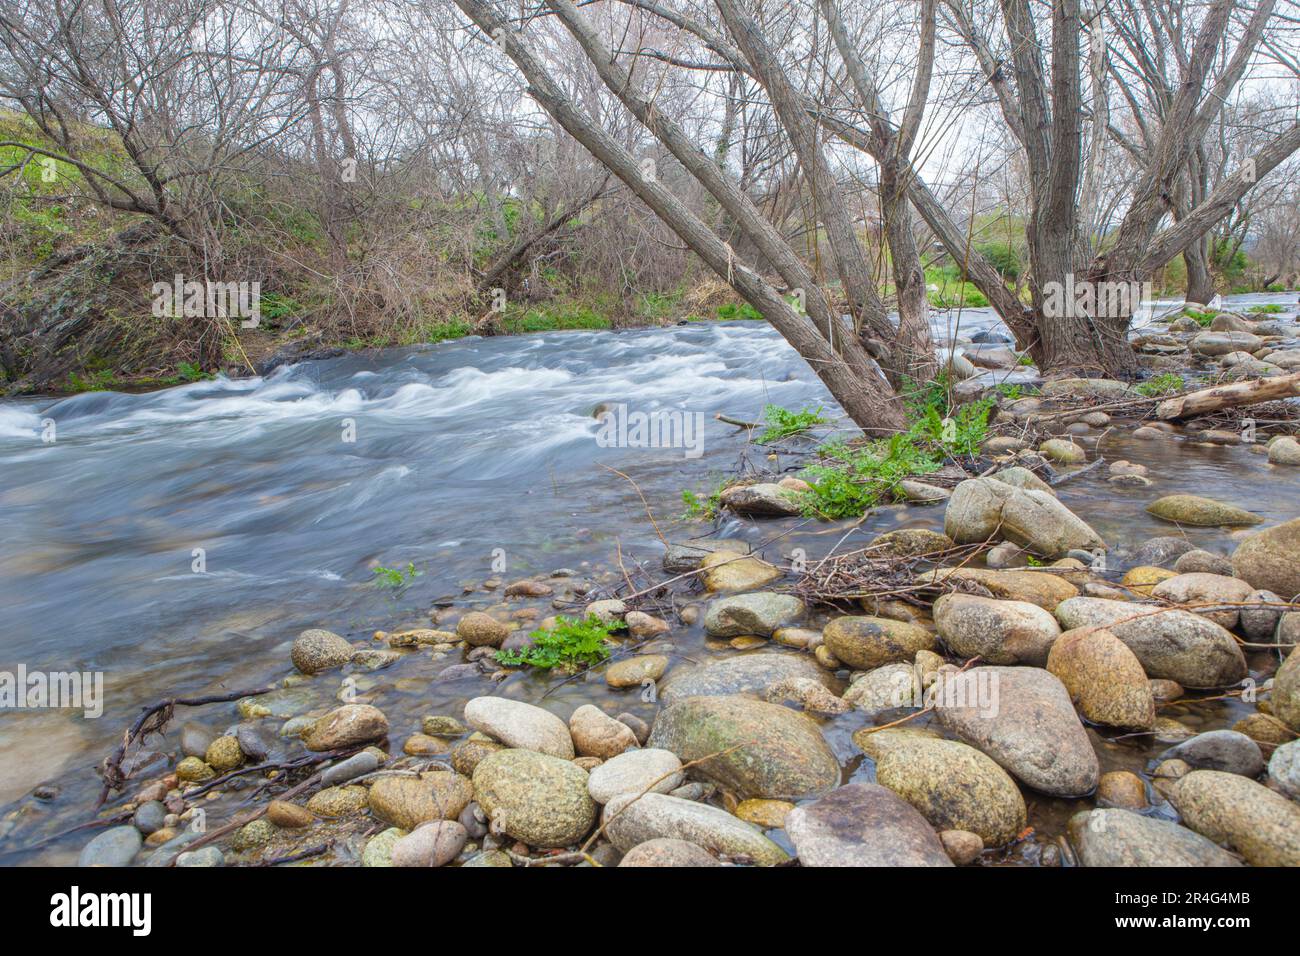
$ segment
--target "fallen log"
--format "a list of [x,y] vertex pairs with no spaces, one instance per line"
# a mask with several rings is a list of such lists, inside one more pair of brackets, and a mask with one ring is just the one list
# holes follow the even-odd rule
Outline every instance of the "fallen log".
[[1169,399],[1157,405],[1156,418],[1167,420],[1197,416],[1232,407],[1300,396],[1300,371],[1287,375],[1216,386]]

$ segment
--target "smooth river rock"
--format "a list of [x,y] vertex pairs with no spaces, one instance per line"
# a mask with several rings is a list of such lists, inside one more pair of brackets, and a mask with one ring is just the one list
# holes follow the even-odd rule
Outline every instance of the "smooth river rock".
[[588,793],[596,803],[604,805],[620,794],[641,792],[648,789],[654,792],[668,793],[685,783],[681,760],[669,750],[646,748],[626,752],[607,760],[589,772]]
[[1087,867],[1238,867],[1241,862],[1207,838],[1175,823],[1116,808],[1082,811],[1071,818],[1068,828],[1069,837],[1081,864]]
[[776,629],[802,621],[807,612],[801,599],[791,595],[760,591],[715,599],[709,604],[704,617],[704,629],[710,636],[724,638],[746,635],[769,637]]
[[631,728],[590,704],[585,704],[576,709],[570,718],[569,729],[576,752],[580,755],[608,759],[640,746]]
[[1050,558],[1061,557],[1073,549],[1103,550],[1107,547],[1099,534],[1052,495],[1041,491],[1021,489],[992,478],[974,478],[959,483],[948,500],[945,512],[944,532],[958,544],[982,542],[997,536],[1028,548],[1038,554]]
[[626,853],[617,866],[622,867],[719,867],[721,863],[700,846],[680,839],[658,838],[639,844]]
[[1232,555],[1233,575],[1248,582],[1256,589],[1269,590],[1288,600],[1300,595],[1300,517],[1252,534],[1243,539]]
[[1037,668],[989,666],[941,677],[935,688],[936,713],[941,723],[963,740],[988,755],[1012,775],[1034,789],[1056,796],[1077,797],[1093,792],[1100,776],[1098,758],[1077,716],[1065,686],[1053,674]]
[[648,742],[649,747],[669,750],[686,763],[723,751],[730,751],[713,757],[692,768],[692,772],[736,793],[739,797],[795,800],[827,791],[840,781],[840,766],[817,725],[810,717],[780,705],[740,696],[689,697],[665,707],[657,716]]
[[327,630],[321,629],[309,629],[301,632],[291,646],[291,659],[295,667],[304,674],[314,674],[342,666],[350,661],[357,650],[343,638]]
[[141,832],[133,826],[126,825],[109,828],[92,839],[82,848],[77,865],[83,867],[124,867],[129,865],[142,846]]
[[1254,778],[1260,775],[1265,770],[1265,762],[1259,746],[1254,740],[1240,732],[1220,729],[1199,734],[1168,749],[1161,755],[1160,759],[1180,759],[1193,768],[1226,772]]
[[473,775],[474,797],[495,828],[516,839],[535,847],[562,847],[577,843],[591,830],[598,811],[588,792],[588,773],[571,761],[531,750],[509,749],[490,753],[478,763]]
[[786,818],[786,830],[803,866],[831,867],[918,866],[947,867],[953,864],[933,828],[918,811],[888,788],[870,782],[844,785],[814,802],[797,807]]
[[379,777],[369,791],[369,807],[374,816],[395,827],[409,831],[428,821],[456,819],[474,797],[473,786],[468,778],[458,773],[443,771],[425,774],[421,777]]
[[1151,730],[1156,718],[1155,702],[1149,681],[1136,655],[1111,632],[1101,629],[1086,628],[1064,632],[1053,646],[1047,660],[1047,669],[1061,680],[1080,714],[1091,723],[1131,730]]
[[1065,600],[1056,608],[1056,616],[1065,629],[1100,627],[1110,631],[1133,651],[1148,677],[1172,680],[1187,688],[1210,688],[1236,684],[1247,675],[1247,666],[1242,650],[1230,633],[1205,617],[1182,610],[1168,610],[1155,613],[1157,607],[1101,598],[1079,597]]
[[1300,866],[1300,806],[1266,787],[1240,775],[1209,770],[1193,770],[1180,779],[1169,791],[1169,799],[1187,826],[1217,843],[1231,847],[1256,866]]
[[929,586],[950,581],[972,581],[988,591],[995,598],[1032,603],[1052,612],[1060,603],[1079,594],[1078,588],[1062,576],[1046,571],[1018,570],[1001,570],[978,568],[940,568],[921,574],[916,580],[917,584]]
[[1240,526],[1257,524],[1263,519],[1241,508],[1201,496],[1186,494],[1176,494],[1163,497],[1153,502],[1146,508],[1147,512],[1161,519],[1175,523],[1199,527]]
[[607,836],[617,849],[626,853],[651,840],[670,839],[691,843],[713,854],[746,859],[758,865],[769,866],[786,862],[790,857],[781,847],[763,835],[759,828],[713,806],[660,793],[649,793],[638,798],[633,794],[618,795],[606,806],[603,817]]
[[940,597],[933,606],[934,621],[939,634],[951,650],[965,658],[979,657],[987,663],[998,665],[1026,664],[1043,667],[1053,644],[1061,632],[1056,618],[1047,610],[1028,602],[998,600],[960,593],[950,593]]
[[345,748],[382,739],[388,734],[389,726],[386,716],[376,707],[365,704],[347,704],[331,711],[317,720],[306,734],[304,741],[307,749],[318,752]]
[[997,763],[979,750],[960,742],[918,734],[885,730],[870,735],[864,740],[876,762],[876,781],[901,796],[917,809],[936,830],[965,830],[979,835],[985,847],[998,847],[1011,842],[1026,827],[1027,813],[1024,800],[1016,783]]
[[[1214,573],[1190,572],[1180,573],[1159,583],[1150,591],[1153,597],[1179,604],[1216,605],[1246,603],[1250,598],[1254,589],[1243,580]],[[1238,624],[1240,613],[1238,608],[1230,607],[1217,610],[1190,609],[1225,628],[1232,629]]]
[[933,633],[918,625],[886,618],[866,616],[846,616],[832,619],[823,630],[823,643],[838,660],[855,669],[866,670],[889,664],[912,661],[920,650],[933,650],[937,639]]
[[512,748],[531,750],[568,760],[576,756],[569,728],[562,719],[541,707],[501,697],[477,697],[467,702],[464,709],[465,722],[471,727],[488,735]]

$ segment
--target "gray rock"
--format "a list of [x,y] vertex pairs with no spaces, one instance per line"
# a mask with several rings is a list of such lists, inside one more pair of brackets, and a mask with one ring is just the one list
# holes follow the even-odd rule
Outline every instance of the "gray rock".
[[[1278,627],[1279,622],[1284,612],[1279,608],[1243,608],[1240,613],[1239,622],[1242,631],[1248,639],[1254,642],[1265,642],[1273,639]],[[1266,590],[1252,591],[1246,600],[1251,603],[1270,604],[1279,604],[1283,603],[1278,595]]]
[[466,703],[464,711],[465,721],[470,727],[489,735],[510,747],[536,751],[570,761],[575,755],[572,738],[569,729],[561,718],[537,706],[501,697],[477,697]]
[[1183,819],[1185,825],[1213,841],[1236,850],[1250,863],[1256,866],[1300,866],[1300,806],[1266,787],[1240,775],[1208,770],[1193,770],[1181,778],[1168,792],[1168,798]]
[[728,487],[721,493],[720,500],[722,505],[739,514],[758,516],[793,516],[802,513],[798,495],[775,483],[759,483],[750,485]]
[[181,726],[181,751],[186,756],[193,756],[201,758],[205,756],[207,749],[216,738],[215,734],[208,728],[192,722],[187,722]]
[[638,798],[631,794],[618,795],[604,809],[607,836],[620,851],[628,854],[638,845],[657,839],[674,839],[694,844],[713,854],[749,860],[758,865],[769,866],[786,862],[789,858],[786,852],[762,834],[759,828],[715,807],[663,794],[650,793]]
[[1003,601],[968,594],[952,593],[941,596],[933,606],[934,621],[939,634],[953,651],[965,658],[979,657],[990,664],[1044,666],[1053,643],[1059,637],[1061,630],[1056,618],[1043,608],[1029,602]]
[[1068,829],[1071,842],[1082,865],[1088,867],[1158,867],[1175,866],[1236,867],[1241,865],[1237,859],[1203,836],[1172,822],[1141,815],[1125,809],[1112,808],[1083,811],[1071,818]]
[[666,838],[660,838],[646,841],[632,848],[619,862],[618,867],[716,867],[722,864],[700,846],[683,840]]
[[1278,746],[1268,764],[1268,779],[1283,793],[1294,801],[1300,801],[1300,739]]
[[961,673],[941,676],[935,687],[934,700],[939,721],[967,743],[986,753],[1017,779],[1036,790],[1056,796],[1077,797],[1093,792],[1100,777],[1099,761],[1062,682],[1047,671],[1029,667],[976,667]]
[[1253,588],[1272,591],[1289,601],[1300,594],[1300,517],[1246,536],[1232,554],[1233,575],[1250,583]]
[[141,804],[134,813],[132,822],[141,833],[148,835],[160,829],[164,826],[167,813],[166,807],[159,801],[154,800]]
[[182,852],[176,856],[175,866],[190,868],[216,868],[224,865],[224,854],[217,846],[206,846],[194,851]]
[[705,630],[710,636],[724,638],[746,635],[769,637],[778,628],[796,623],[804,618],[806,609],[802,601],[795,596],[762,591],[719,598],[709,603],[704,620]]
[[304,674],[313,674],[343,666],[351,660],[356,650],[345,639],[325,629],[308,629],[300,633],[293,643],[291,650],[291,658],[295,667]]
[[797,807],[788,814],[785,827],[803,865],[825,867],[916,866],[953,866],[952,862],[931,826],[917,810],[890,790],[877,784],[857,783],[843,786],[812,803]]
[[1194,549],[1179,556],[1172,569],[1179,574],[1196,573],[1205,573],[1228,576],[1232,575],[1230,558],[1199,549]]
[[678,757],[668,750],[648,748],[630,751],[611,758],[589,772],[588,793],[595,802],[602,805],[609,803],[616,796],[626,793],[639,793],[649,788],[655,792],[668,793],[682,785],[685,778],[681,770],[682,763]]
[[813,719],[783,706],[740,696],[690,697],[665,707],[657,716],[648,743],[651,747],[669,750],[685,763],[718,754],[693,768],[694,772],[736,793],[741,799],[758,798],[793,800],[825,792],[840,782],[840,766]]
[[141,832],[134,826],[116,826],[105,831],[94,838],[82,848],[78,861],[78,866],[124,867],[129,865],[142,846]]
[[1098,533],[1076,516],[1052,495],[1041,491],[1026,491],[992,478],[975,478],[959,483],[948,502],[945,512],[944,532],[957,543],[973,543],[988,540],[996,535],[1026,547],[1045,557],[1059,557],[1074,549],[1105,549],[1106,545]]
[[1153,566],[1164,567],[1181,556],[1195,549],[1195,546],[1183,538],[1172,536],[1161,536],[1147,540],[1127,557],[1131,566]]
[[1255,778],[1264,771],[1265,765],[1262,753],[1257,743],[1245,734],[1231,730],[1216,730],[1199,734],[1165,751],[1159,759],[1180,759],[1194,768],[1219,771]]
[[456,821],[441,820],[424,823],[407,835],[397,840],[392,847],[390,857],[393,867],[438,867],[446,865],[458,856],[468,839],[468,833],[464,826]]
[[804,678],[814,680],[832,690],[838,689],[834,677],[807,656],[789,652],[769,652],[759,651],[674,671],[659,691],[660,702],[665,705],[694,696],[722,696],[742,694],[760,696],[768,689],[789,680]]
[[378,756],[374,753],[369,751],[362,751],[356,754],[328,767],[322,774],[322,787],[333,787],[377,770],[379,766]]

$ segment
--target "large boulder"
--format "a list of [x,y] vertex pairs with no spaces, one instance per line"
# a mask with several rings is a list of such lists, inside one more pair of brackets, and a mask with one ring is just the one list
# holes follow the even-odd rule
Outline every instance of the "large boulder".
[[1046,662],[1049,650],[1061,632],[1056,618],[1044,608],[1029,602],[997,600],[963,593],[950,593],[940,597],[933,606],[934,620],[939,634],[951,650],[965,658],[978,657],[987,663],[1001,665],[1026,664],[1040,667]]
[[1239,351],[1254,352],[1262,346],[1264,340],[1250,332],[1234,331],[1209,331],[1198,334],[1190,341],[1189,346],[1192,351],[1205,356],[1220,356]]
[[1073,549],[1094,550],[1107,548],[1100,535],[1074,514],[1052,495],[1041,491],[1024,490],[992,478],[975,478],[958,483],[946,505],[944,532],[958,544],[983,542],[997,535],[1021,545],[1045,557],[1061,557]]
[[1077,597],[1061,602],[1055,614],[1065,630],[1098,626],[1111,632],[1132,650],[1148,677],[1173,680],[1188,688],[1212,688],[1236,684],[1247,675],[1247,666],[1242,650],[1230,633],[1205,617],[1182,610],[1160,610],[1152,606],[1101,598]]
[[1289,601],[1300,594],[1300,517],[1249,535],[1238,546],[1232,556],[1233,575],[1250,583],[1254,588],[1272,591]]
[[1002,846],[1014,840],[1026,827],[1027,810],[1017,784],[997,763],[979,750],[957,741],[941,739],[927,734],[885,730],[855,738],[876,761],[876,781],[905,799],[922,814],[935,830],[965,830],[979,835],[986,847]]
[[476,802],[498,830],[531,846],[542,847],[563,847],[576,843],[588,833],[595,822],[597,809],[588,792],[588,773],[571,761],[531,750],[508,749],[491,753],[479,762],[473,773],[473,784]]
[[1077,797],[1093,792],[1101,775],[1097,756],[1075,712],[1066,688],[1053,674],[1037,668],[989,666],[941,676],[934,689],[934,703],[939,721],[963,740],[988,755],[1012,775],[1034,789],[1056,796]]
[[919,650],[932,650],[935,645],[935,635],[919,625],[880,617],[862,616],[845,616],[831,620],[823,630],[823,644],[838,660],[854,669],[872,669],[886,664],[912,661]]
[[702,696],[724,696],[741,694],[762,697],[765,691],[789,681],[808,679],[816,681],[830,690],[839,689],[832,675],[806,655],[788,652],[754,652],[727,658],[684,669],[675,670],[659,691],[659,700],[664,706],[689,697]]
[[625,853],[651,840],[668,839],[685,841],[717,855],[746,860],[764,866],[781,864],[789,859],[788,854],[764,835],[759,828],[713,806],[664,794],[648,793],[643,796],[625,794],[614,797],[604,810],[605,832],[615,847]]
[[1238,867],[1241,863],[1210,840],[1173,822],[1146,816],[1123,809],[1112,808],[1083,811],[1071,818],[1068,829],[1070,841],[1084,867]]
[[1176,494],[1160,498],[1148,505],[1146,511],[1154,516],[1173,523],[1200,527],[1243,526],[1258,524],[1262,519],[1247,510],[1202,496],[1187,494]]
[[924,586],[937,586],[960,582],[972,582],[996,598],[1032,603],[1052,612],[1061,602],[1079,594],[1078,588],[1062,576],[1045,571],[1013,570],[998,570],[979,568],[938,568],[919,575],[915,583]]
[[1300,866],[1300,806],[1260,784],[1240,775],[1212,770],[1194,770],[1181,778],[1169,791],[1169,799],[1187,826],[1217,843],[1231,847],[1256,866]]
[[807,611],[801,599],[790,595],[762,591],[713,599],[707,608],[704,619],[705,630],[710,636],[724,638],[748,635],[770,637],[775,630],[802,620]]
[[840,766],[813,719],[781,705],[740,696],[688,697],[664,708],[658,715],[647,743],[649,747],[669,750],[685,763],[708,758],[690,769],[695,772],[742,797],[794,800],[825,792],[840,782]]
[[856,783],[840,787],[815,802],[797,807],[786,818],[785,827],[802,865],[823,867],[928,866],[944,867],[953,865],[932,827],[918,811],[886,787],[869,783]]
[[537,706],[501,697],[476,697],[467,702],[464,711],[465,722],[471,727],[496,739],[509,747],[535,751],[568,760],[575,756],[572,738],[569,729],[561,718]]
[[1153,729],[1156,716],[1154,699],[1148,678],[1134,653],[1112,633],[1103,629],[1086,628],[1064,632],[1053,646],[1047,660],[1047,669],[1062,681],[1080,714],[1089,722],[1118,728],[1142,731]]

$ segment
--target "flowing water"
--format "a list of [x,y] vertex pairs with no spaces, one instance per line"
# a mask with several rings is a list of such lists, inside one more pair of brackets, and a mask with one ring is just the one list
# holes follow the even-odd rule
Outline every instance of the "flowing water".
[[[94,769],[142,707],[159,699],[259,687],[289,674],[288,645],[303,627],[325,627],[354,640],[403,626],[426,626],[435,601],[485,609],[502,599],[477,585],[494,576],[509,581],[566,567],[596,584],[622,581],[620,568],[657,570],[663,550],[645,507],[670,541],[705,534],[743,538],[777,561],[799,546],[814,561],[850,533],[843,550],[896,526],[941,528],[942,508],[883,507],[853,531],[848,524],[724,520],[715,528],[681,519],[683,488],[706,493],[746,464],[781,469],[714,413],[756,420],[766,402],[793,408],[834,404],[804,363],[769,327],[745,322],[620,332],[568,333],[459,341],[291,366],[263,378],[201,382],[147,394],[100,393],[0,403],[0,671],[103,672],[103,712],[92,720],[73,710],[0,710],[0,852],[5,862],[71,862],[86,836],[71,836],[26,853],[21,848],[91,817],[99,783]],[[1129,546],[1171,530],[1141,510],[1154,493],[1206,492],[1252,509],[1270,523],[1297,515],[1297,485],[1246,448],[1140,442],[1112,432],[1083,439],[1109,459],[1129,458],[1149,466],[1154,490],[1118,490],[1096,472],[1063,486],[1061,498],[1113,543]],[[460,659],[416,651],[384,670],[358,676],[358,687],[388,712],[398,746],[426,714],[458,714],[467,698],[494,692],[544,704],[563,717],[588,700],[652,718],[655,707],[630,692],[615,700],[599,675],[557,686],[559,679],[519,673],[500,684],[474,680],[431,684],[434,673]],[[703,419],[702,456],[681,448],[604,447],[592,412],[599,403],[626,404],[629,410],[698,412]],[[848,739],[865,720],[851,713],[824,725],[850,779],[870,779],[871,765]],[[337,672],[280,694],[275,707],[291,713],[332,703],[339,686]],[[1140,740],[1110,743],[1094,737],[1106,768],[1142,769],[1160,747]],[[1031,797],[1031,820],[1049,842],[1070,812],[1090,804]],[[677,625],[669,636],[679,665],[737,651],[708,649],[701,629]],[[997,324],[986,311],[940,316],[937,332],[947,341]],[[1223,726],[1236,706],[1212,702],[1172,714],[1193,724]],[[233,704],[180,713],[222,731],[238,720]],[[373,569],[414,567],[418,573],[403,590],[381,587]],[[1232,535],[1209,529],[1190,533],[1198,545],[1226,554]],[[30,792],[42,782],[59,786],[57,798],[35,801]],[[1007,855],[1013,862],[1035,862],[1037,842]],[[173,731],[154,748],[175,754],[179,737]]]

